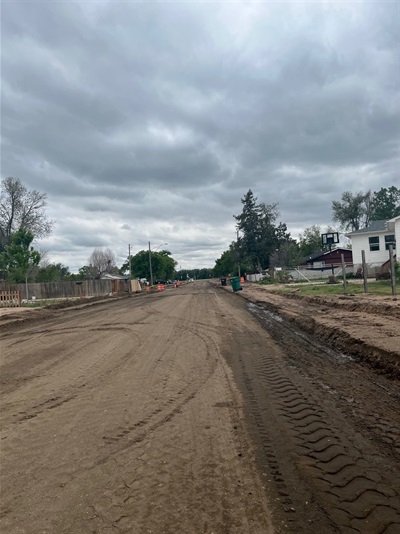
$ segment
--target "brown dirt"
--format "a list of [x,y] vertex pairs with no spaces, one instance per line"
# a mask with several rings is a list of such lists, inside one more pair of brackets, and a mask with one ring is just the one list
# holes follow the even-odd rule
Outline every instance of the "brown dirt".
[[350,303],[306,302],[295,297],[290,299],[251,286],[236,294],[206,283],[195,283],[174,291],[131,298],[74,309],[31,311],[24,320],[2,322],[1,350],[2,500],[1,528],[8,533],[215,533],[332,533],[393,534],[400,531],[400,388],[396,377],[398,345],[385,340],[400,336],[392,314],[350,310]]
[[220,316],[213,289],[184,289],[68,310],[31,310],[25,320],[2,325],[1,410],[2,440],[2,502],[1,531],[9,533],[105,533],[114,532],[155,533],[200,532],[265,533],[272,532],[267,500],[243,417],[243,400],[227,364],[220,354],[221,339]]
[[320,296],[312,297],[299,295],[295,289],[290,293],[280,294],[274,289],[253,284],[245,284],[241,295],[250,301],[266,307],[271,311],[275,311],[308,332],[317,336],[338,349],[375,368],[393,378],[400,378],[400,300],[395,300],[390,297],[371,295],[356,295]]

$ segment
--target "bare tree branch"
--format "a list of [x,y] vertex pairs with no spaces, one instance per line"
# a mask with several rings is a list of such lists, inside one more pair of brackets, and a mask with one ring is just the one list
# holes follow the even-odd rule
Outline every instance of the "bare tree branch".
[[53,225],[53,221],[49,220],[45,214],[46,200],[46,194],[33,190],[31,191],[26,188],[18,178],[9,177],[2,180],[1,184],[0,207],[0,244],[3,248],[11,243],[11,236],[21,229],[31,232],[34,238],[39,238],[47,236],[51,233]]

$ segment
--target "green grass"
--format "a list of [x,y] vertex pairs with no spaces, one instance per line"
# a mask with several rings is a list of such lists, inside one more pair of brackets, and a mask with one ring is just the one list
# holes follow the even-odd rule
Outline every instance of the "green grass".
[[[300,286],[289,285],[280,292],[286,293],[291,292],[295,289],[298,294],[311,296],[322,295],[356,294],[364,294],[364,288],[363,284],[348,283],[345,292],[344,290],[342,281],[337,284],[327,284],[327,282],[316,285],[298,285]],[[368,282],[368,294],[373,295],[392,296],[391,281],[380,281]]]

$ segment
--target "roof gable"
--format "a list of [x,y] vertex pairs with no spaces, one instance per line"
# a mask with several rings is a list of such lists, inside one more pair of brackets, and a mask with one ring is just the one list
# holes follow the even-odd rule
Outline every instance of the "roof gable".
[[330,251],[319,251],[307,256],[303,257],[301,261],[302,264],[310,262],[322,257],[331,254],[329,253],[334,253],[338,251],[351,252],[351,249],[344,247],[337,247],[335,248],[334,248]]
[[371,221],[368,227],[363,228],[346,234],[347,237],[360,234],[369,233],[383,232],[387,231],[387,221],[385,220],[379,220],[375,221]]

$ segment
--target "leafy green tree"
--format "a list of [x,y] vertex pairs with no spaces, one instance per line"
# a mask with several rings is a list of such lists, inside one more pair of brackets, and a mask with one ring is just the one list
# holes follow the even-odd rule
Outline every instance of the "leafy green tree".
[[213,269],[209,268],[196,268],[194,269],[181,269],[175,272],[174,279],[179,280],[183,280],[188,278],[192,278],[198,280],[203,279],[201,280],[210,279],[213,275]]
[[46,195],[35,190],[29,191],[18,178],[9,177],[2,180],[1,184],[0,205],[0,252],[5,247],[11,244],[13,234],[22,229],[29,231],[32,235],[34,239],[44,237],[51,233],[53,222],[48,219],[45,213],[46,201]]
[[60,263],[50,263],[44,266],[41,266],[40,265],[35,277],[35,281],[39,283],[50,282],[56,282],[70,279],[71,274],[69,268]]
[[372,203],[372,207],[371,220],[388,220],[400,215],[400,190],[394,186],[387,188],[381,188],[378,192],[374,192]]
[[[174,278],[175,270],[177,263],[171,256],[170,252],[166,250],[163,250],[158,252],[151,252],[151,259],[153,276],[153,280],[160,279],[171,280]],[[149,250],[142,250],[134,256],[131,256],[131,260],[132,278],[145,278],[150,279]],[[124,274],[129,272],[129,257],[126,262],[120,267],[120,272]]]
[[[307,256],[320,251],[324,252],[329,250],[329,245],[322,245],[322,234],[321,227],[317,225],[313,225],[304,229],[304,233],[299,235],[299,249],[302,257]],[[329,225],[324,233],[336,232],[336,230]]]
[[277,204],[273,204],[257,203],[257,199],[250,189],[241,200],[243,206],[241,214],[234,216],[237,223],[237,229],[241,232],[241,236],[238,240],[237,246],[241,263],[244,259],[251,265],[251,269],[255,271],[261,272],[261,270],[269,267],[270,257],[281,245],[291,237],[287,230],[286,224],[282,223],[276,224],[278,216]]
[[29,275],[30,270],[36,267],[39,263],[41,258],[40,253],[31,246],[33,239],[33,234],[29,231],[23,228],[21,228],[12,235],[10,244],[6,246],[4,251],[0,255],[0,260],[1,270],[7,272],[7,281],[10,283],[22,283],[26,282]]
[[400,262],[398,261],[396,261],[395,264],[395,277],[397,284],[400,284]]
[[216,263],[213,270],[214,272],[214,276],[219,277],[227,276],[230,274],[237,274],[237,257],[233,243],[228,250],[223,252],[220,258],[216,260]]
[[213,270],[210,268],[202,268],[198,269],[193,269],[189,271],[190,278],[191,277],[197,279],[210,279],[213,275]]
[[302,255],[298,243],[294,239],[290,238],[282,243],[278,249],[274,252],[272,254],[270,258],[270,267],[276,267],[293,268],[298,266],[300,262]]
[[303,233],[299,235],[299,248],[302,256],[307,256],[319,251],[323,250],[321,239],[321,227],[317,225],[312,226],[304,229]]
[[341,197],[341,201],[332,201],[332,207],[333,221],[337,222],[346,230],[356,231],[364,227],[368,226],[371,214],[372,198],[371,192],[369,191],[365,193],[361,192],[354,194],[349,191],[345,191]]
[[96,278],[97,274],[97,273],[96,269],[91,266],[87,265],[85,265],[78,269],[78,275],[76,275],[76,279],[79,280],[92,280]]
[[175,270],[177,263],[171,256],[171,252],[167,250],[162,250],[158,252],[152,252],[152,260],[153,278],[155,279],[159,278],[160,279],[171,280],[174,278]]
[[333,201],[332,206],[333,220],[337,222],[346,230],[358,230],[369,225],[370,221],[375,220],[387,220],[400,215],[400,190],[394,186],[387,188],[382,188],[377,192],[372,193],[370,191],[353,194],[347,191],[342,194],[341,201]]

